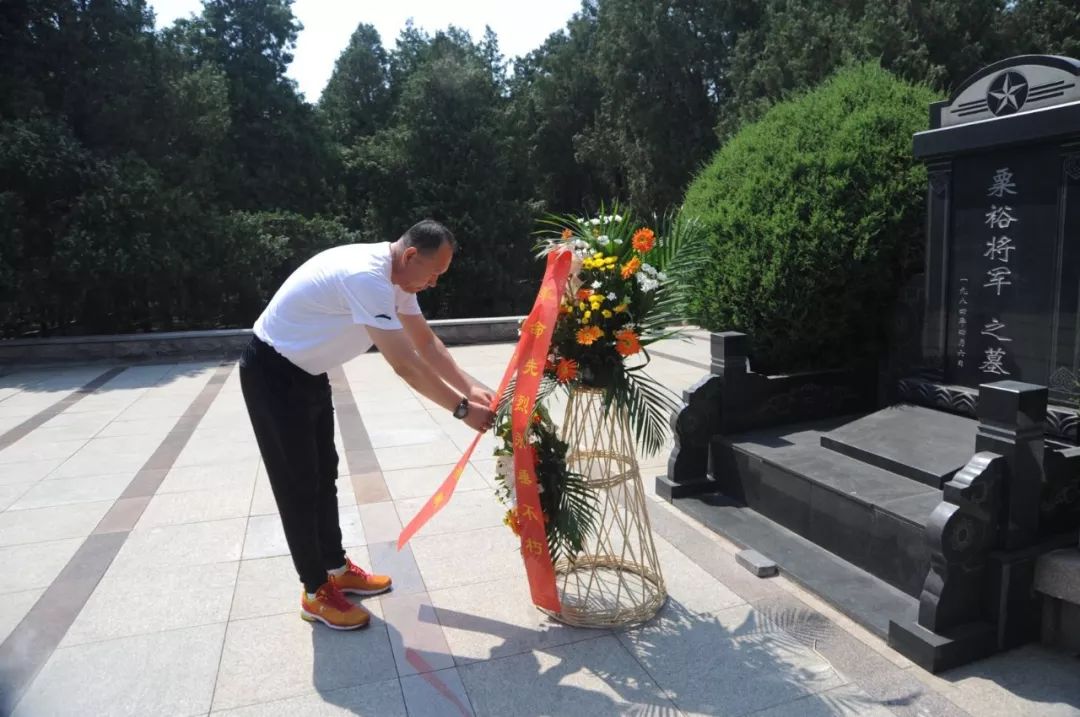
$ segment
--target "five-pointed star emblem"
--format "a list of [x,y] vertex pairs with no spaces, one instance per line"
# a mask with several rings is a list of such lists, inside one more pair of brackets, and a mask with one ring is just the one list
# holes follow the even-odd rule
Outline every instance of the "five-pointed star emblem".
[[1006,106],[1010,106],[1014,109],[1019,109],[1021,100],[1017,100],[1017,95],[1021,93],[1027,86],[1026,82],[1020,81],[1015,84],[1012,83],[1013,75],[1007,73],[1000,91],[995,91],[991,90],[989,94],[1000,102],[999,103],[994,113],[1000,113]]

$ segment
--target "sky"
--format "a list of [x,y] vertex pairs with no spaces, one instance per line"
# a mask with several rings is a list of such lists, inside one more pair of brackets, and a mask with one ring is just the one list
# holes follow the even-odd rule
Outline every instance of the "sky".
[[[432,33],[451,24],[469,31],[475,41],[482,38],[485,25],[489,25],[497,35],[502,54],[508,59],[526,54],[540,45],[548,35],[563,28],[569,19],[580,7],[580,0],[544,0],[540,2],[511,2],[507,0],[466,0],[459,2],[439,0],[294,0],[293,13],[305,27],[298,37],[293,60],[287,74],[297,82],[300,90],[308,101],[316,103],[333,70],[335,61],[346,46],[352,33],[360,22],[372,24],[380,34],[384,47],[392,49],[399,33],[410,17],[416,26]],[[174,20],[201,12],[202,0],[148,0],[155,12],[158,27],[171,25]]]

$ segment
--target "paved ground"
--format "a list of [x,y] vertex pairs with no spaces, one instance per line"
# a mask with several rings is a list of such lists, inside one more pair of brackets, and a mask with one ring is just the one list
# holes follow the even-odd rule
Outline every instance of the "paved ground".
[[[490,443],[483,443],[451,504],[400,554],[393,547],[398,531],[446,475],[470,437],[461,425],[413,394],[376,355],[366,355],[332,375],[339,426],[341,522],[351,557],[395,577],[395,592],[363,603],[379,618],[366,632],[336,633],[298,619],[299,592],[231,363],[77,367],[21,371],[0,377],[0,681],[6,712],[22,715],[550,715],[923,715],[1079,715],[1080,662],[1032,646],[941,677],[929,677],[850,622],[782,578],[759,580],[735,565],[733,547],[654,499],[649,507],[670,599],[659,618],[639,629],[616,631],[575,630],[549,621],[530,606],[519,556],[492,492]],[[653,373],[679,391],[704,375],[708,343],[699,335],[693,343],[662,346]],[[495,384],[512,347],[500,345],[454,349],[465,368]],[[641,458],[647,490],[667,458],[663,455]]]

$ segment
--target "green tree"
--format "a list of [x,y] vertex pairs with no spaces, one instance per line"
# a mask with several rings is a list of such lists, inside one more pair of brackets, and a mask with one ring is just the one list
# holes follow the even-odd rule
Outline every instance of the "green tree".
[[694,312],[705,327],[714,330],[739,330],[750,334],[755,370],[777,372],[835,367],[873,357],[883,341],[883,320],[903,279],[920,270],[926,171],[910,152],[911,135],[927,126],[926,106],[938,96],[928,88],[901,81],[872,62],[846,69],[804,96],[776,104],[758,121],[747,125],[721,148],[693,182],[682,210],[687,218],[700,218],[709,237],[709,259],[690,283],[695,293]]
[[360,24],[351,37],[349,44],[335,63],[335,68],[320,99],[319,106],[324,114],[335,141],[349,146],[361,137],[369,136],[385,125],[390,111],[389,60],[378,33],[372,25]]
[[230,207],[250,211],[275,208],[311,213],[326,209],[337,174],[325,129],[313,109],[298,96],[294,82],[285,76],[300,25],[291,12],[292,0],[270,0],[254,3],[243,0],[206,0],[202,17],[179,21],[165,36],[181,56],[189,57],[193,69],[209,65],[219,68],[228,82],[230,114],[226,153],[218,160],[231,174],[221,188],[222,198]]
[[690,175],[715,149],[716,100],[711,94],[720,84],[717,54],[723,46],[715,41],[715,3],[674,0],[606,0],[598,5],[595,53],[596,72],[601,86],[601,106],[597,119],[580,143],[582,155],[600,166],[617,167],[614,188],[642,212],[660,212],[679,201]]
[[597,26],[595,2],[586,2],[581,10],[570,19],[565,30],[551,35],[541,47],[517,61],[510,85],[511,100],[507,118],[507,134],[517,142],[514,166],[526,175],[520,180],[531,189],[527,194],[539,208],[557,212],[577,212],[594,209],[612,195],[616,179],[578,150],[579,146],[592,125],[600,108],[602,92],[592,59]]
[[534,270],[529,257],[529,215],[514,191],[514,177],[503,129],[506,100],[491,48],[473,43],[468,34],[454,28],[431,37],[407,27],[391,60],[396,99],[389,126],[360,141],[351,154],[348,171],[364,194],[363,235],[372,240],[393,240],[418,219],[432,217],[446,222],[460,239],[461,249],[453,271],[424,301],[425,309],[434,316],[480,316],[519,311],[528,288],[521,281]]

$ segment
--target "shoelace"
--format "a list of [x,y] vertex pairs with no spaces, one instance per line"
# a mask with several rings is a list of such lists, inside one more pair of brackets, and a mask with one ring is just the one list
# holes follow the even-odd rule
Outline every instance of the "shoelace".
[[366,580],[370,578],[369,574],[361,568],[353,563],[347,557],[347,568],[346,572],[356,575]]
[[330,584],[322,589],[322,598],[327,604],[336,609],[346,612],[354,608],[353,604],[349,601],[332,580]]

